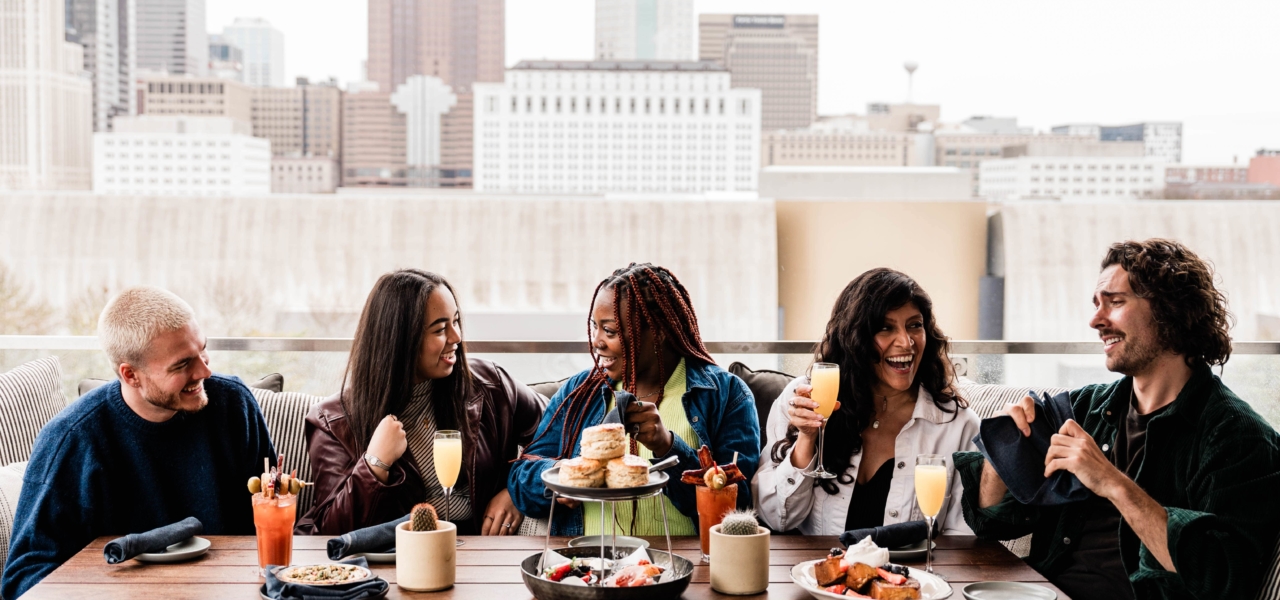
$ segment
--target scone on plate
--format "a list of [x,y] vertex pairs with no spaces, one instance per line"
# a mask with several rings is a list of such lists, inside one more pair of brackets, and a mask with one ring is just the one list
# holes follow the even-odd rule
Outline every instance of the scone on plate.
[[623,456],[626,449],[626,440],[624,426],[618,423],[609,423],[586,428],[582,431],[581,448],[581,457],[599,460],[607,460]]
[[581,457],[561,461],[558,474],[558,482],[563,485],[578,487],[599,488],[605,486],[605,462],[598,460]]
[[618,458],[611,459],[606,466],[605,482],[607,488],[628,488],[641,486],[647,484],[649,479],[648,472],[650,465],[649,461],[635,455],[625,455]]

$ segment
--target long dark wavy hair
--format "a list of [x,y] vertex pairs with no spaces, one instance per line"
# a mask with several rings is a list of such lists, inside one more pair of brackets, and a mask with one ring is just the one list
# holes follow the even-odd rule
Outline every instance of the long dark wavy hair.
[[[370,293],[360,318],[343,383],[342,405],[359,448],[367,448],[377,426],[385,415],[401,415],[412,397],[417,366],[427,325],[426,314],[428,297],[438,289],[454,290],[442,276],[418,269],[403,269],[380,276]],[[465,353],[465,344],[459,342],[454,369],[449,376],[432,382],[430,400],[437,428],[462,430],[465,438],[470,426],[465,417],[465,404],[470,395],[472,379]]]
[[[935,321],[930,297],[913,279],[902,273],[888,268],[876,268],[863,273],[846,286],[835,303],[823,337],[815,348],[814,361],[836,363],[840,368],[838,400],[842,406],[831,415],[826,428],[823,457],[824,467],[838,475],[838,481],[845,484],[853,483],[853,476],[848,473],[852,457],[862,449],[861,433],[874,419],[875,397],[872,390],[877,377],[875,367],[883,358],[874,338],[884,325],[887,313],[912,303],[922,313],[926,341],[915,382],[930,393],[936,406],[944,412],[955,413],[968,404],[956,391],[948,355],[949,342]],[[798,438],[797,427],[789,426],[785,437],[772,446],[771,457],[778,464]],[[830,494],[838,493],[837,480],[818,479],[814,482]]]
[[1101,269],[1119,264],[1127,273],[1130,285],[1136,296],[1149,300],[1161,347],[1183,356],[1187,365],[1193,367],[1198,364],[1225,365],[1232,351],[1230,332],[1235,320],[1229,311],[1225,295],[1215,287],[1213,267],[1180,242],[1152,237],[1144,241],[1127,241],[1113,244],[1102,262]]
[[[693,306],[687,290],[668,269],[648,263],[631,263],[625,268],[616,270],[596,287],[591,303],[592,308],[601,293],[612,293],[614,307],[614,320],[618,325],[624,351],[625,379],[622,383],[624,389],[635,394],[640,332],[649,330],[654,332],[654,350],[660,366],[664,349],[671,348],[688,362],[715,364],[702,342]],[[581,433],[587,407],[603,386],[611,384],[607,373],[601,366],[593,344],[591,351],[594,364],[587,378],[570,392],[551,417],[553,423],[563,412],[565,420],[557,459],[568,458]],[[628,331],[620,315],[626,300],[628,322],[632,329]],[[590,317],[588,323],[588,341],[593,338]],[[655,404],[660,406],[664,396],[661,392]],[[662,372],[661,377],[664,383],[669,374]],[[531,455],[524,456],[531,459],[544,458]]]

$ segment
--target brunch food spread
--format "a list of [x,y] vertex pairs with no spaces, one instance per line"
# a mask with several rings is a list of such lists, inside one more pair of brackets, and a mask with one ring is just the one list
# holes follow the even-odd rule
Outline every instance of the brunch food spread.
[[[555,582],[569,583],[573,580],[579,580],[587,586],[597,583],[599,572],[599,558],[576,558],[571,561],[545,570],[542,578]],[[665,571],[663,567],[653,564],[646,559],[641,559],[635,564],[620,568],[603,582],[604,587],[637,587],[656,584],[655,578]]]
[[908,567],[888,562],[888,550],[876,547],[868,537],[846,551],[834,547],[827,558],[814,564],[814,578],[824,591],[853,598],[869,598],[881,600],[917,600],[921,598],[920,582],[911,577]]
[[648,471],[650,462],[638,456],[626,454],[627,443],[623,424],[609,423],[583,429],[580,456],[561,462],[557,480],[561,485],[589,488],[627,488],[645,485],[649,480]]
[[338,564],[322,564],[289,568],[276,573],[276,577],[284,582],[311,585],[336,585],[355,582],[366,579],[370,576],[370,572],[356,565]]

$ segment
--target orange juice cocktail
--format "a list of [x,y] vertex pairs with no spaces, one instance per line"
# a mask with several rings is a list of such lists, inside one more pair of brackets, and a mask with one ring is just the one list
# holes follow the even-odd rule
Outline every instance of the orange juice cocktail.
[[296,496],[292,494],[274,496],[266,499],[260,492],[253,495],[252,502],[258,552],[259,566],[264,570],[269,565],[287,566],[291,564],[292,553],[293,531],[296,518]]

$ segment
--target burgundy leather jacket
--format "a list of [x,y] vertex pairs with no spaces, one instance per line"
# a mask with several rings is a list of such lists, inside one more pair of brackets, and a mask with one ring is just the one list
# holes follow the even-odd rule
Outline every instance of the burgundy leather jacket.
[[[305,430],[316,489],[315,504],[299,521],[294,531],[301,535],[340,535],[356,529],[388,522],[408,514],[414,505],[426,499],[426,488],[422,476],[408,451],[394,463],[386,483],[379,482],[363,458],[366,448],[357,447],[339,396],[335,395],[312,406],[307,416]],[[464,465],[466,481],[471,482],[472,521],[458,524],[461,533],[479,534],[488,501],[506,489],[511,460],[517,457],[518,445],[527,445],[535,432],[547,400],[527,386],[515,380],[496,364],[481,359],[467,359],[475,384],[465,409],[471,426],[468,439],[464,440]]]

